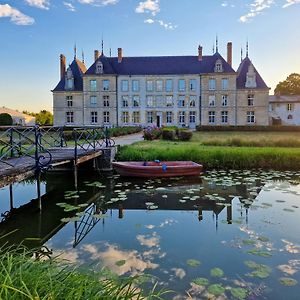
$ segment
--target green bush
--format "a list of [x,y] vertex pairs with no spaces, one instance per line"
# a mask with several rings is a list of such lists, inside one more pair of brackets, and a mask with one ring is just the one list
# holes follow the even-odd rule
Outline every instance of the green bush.
[[178,130],[177,135],[179,140],[184,141],[188,141],[192,138],[193,134],[191,131],[184,129],[182,130]]
[[7,113],[1,113],[0,116],[0,126],[11,126],[13,124],[13,120],[11,116],[12,115],[10,115]]
[[162,130],[160,128],[153,126],[154,127],[149,127],[145,129],[144,128],[143,135],[143,136],[145,140],[153,140],[158,139],[160,138],[162,134]]
[[165,140],[175,140],[176,136],[176,132],[175,129],[164,128],[162,131],[162,138]]
[[300,126],[295,126],[289,125],[291,126],[279,125],[266,126],[256,125],[235,126],[232,125],[228,126],[220,126],[222,125],[216,126],[202,125],[198,125],[196,128],[197,131],[206,131],[204,132],[211,131],[250,131],[261,132],[259,131],[268,132],[300,132]]

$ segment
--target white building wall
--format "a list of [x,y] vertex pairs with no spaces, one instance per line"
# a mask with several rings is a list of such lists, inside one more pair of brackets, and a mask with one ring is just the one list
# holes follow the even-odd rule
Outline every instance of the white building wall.
[[281,119],[282,125],[300,125],[300,102],[293,102],[295,103],[290,103],[291,105],[291,110],[288,110],[288,103],[270,103],[270,117],[278,118],[279,117]]

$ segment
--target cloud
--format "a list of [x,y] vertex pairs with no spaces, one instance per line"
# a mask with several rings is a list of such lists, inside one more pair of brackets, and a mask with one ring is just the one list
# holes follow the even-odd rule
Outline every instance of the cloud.
[[35,20],[33,18],[26,15],[22,13],[18,10],[17,9],[12,7],[8,4],[3,4],[5,5],[0,4],[0,18],[5,17],[7,17],[11,19],[9,20],[17,25],[30,25],[34,24]]
[[48,10],[49,8],[50,3],[49,0],[25,0],[25,1],[28,5],[42,9],[44,9]]
[[139,3],[135,10],[136,13],[150,13],[154,16],[160,11],[159,0],[145,0],[147,1],[139,2]]
[[96,6],[103,6],[114,5],[118,3],[120,1],[118,0],[78,0],[78,2],[82,4],[86,4]]
[[75,12],[76,10],[72,3],[67,2],[63,2],[64,6],[70,11]]
[[270,8],[273,3],[274,5],[275,0],[254,0],[254,2],[249,6],[251,7],[250,11],[246,14],[240,17],[239,21],[243,23],[248,22],[258,15],[262,13],[265,9]]
[[295,4],[300,3],[300,0],[286,0],[286,3],[281,7],[285,8]]
[[177,28],[178,27],[177,25],[173,25],[173,24],[169,22],[170,23],[167,23],[162,20],[157,20],[149,18],[149,19],[144,20],[144,23],[151,24],[156,23],[163,27],[167,30],[173,30]]

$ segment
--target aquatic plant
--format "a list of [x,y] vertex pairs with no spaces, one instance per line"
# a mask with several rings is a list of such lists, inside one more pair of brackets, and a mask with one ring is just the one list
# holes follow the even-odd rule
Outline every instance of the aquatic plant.
[[193,280],[191,281],[197,285],[202,286],[207,286],[209,284],[209,280],[207,278],[200,277],[196,278]]
[[293,286],[297,285],[298,282],[295,279],[287,277],[283,277],[279,279],[279,281],[282,285],[287,286]]
[[246,289],[242,288],[231,288],[230,291],[232,296],[236,299],[242,300],[247,298],[248,294],[248,291]]
[[266,251],[260,250],[256,248],[252,249],[246,252],[253,255],[264,257],[267,258],[272,256],[272,254]]
[[224,271],[222,269],[218,268],[213,268],[212,270],[211,268],[210,275],[213,277],[222,277],[224,275]]
[[187,265],[189,265],[191,267],[197,267],[201,265],[201,262],[199,260],[193,259],[189,259],[186,261]]
[[253,261],[244,261],[245,265],[249,267],[249,268],[255,270],[248,274],[251,277],[256,277],[261,279],[265,279],[265,278],[269,277],[269,276],[272,271],[272,270],[270,267],[263,264],[258,264]]
[[217,297],[224,293],[225,291],[225,289],[222,284],[212,284],[214,285],[210,285],[207,290],[209,293]]

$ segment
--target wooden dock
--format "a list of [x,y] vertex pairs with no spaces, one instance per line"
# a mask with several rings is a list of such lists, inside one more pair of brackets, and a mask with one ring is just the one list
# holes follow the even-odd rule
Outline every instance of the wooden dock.
[[65,139],[66,131],[70,134],[70,130],[63,128],[48,128],[46,129],[36,126],[31,128],[18,128],[12,127],[5,130],[0,137],[0,146],[2,146],[0,156],[0,188],[13,183],[21,181],[32,176],[60,166],[68,167],[69,164],[74,170],[75,175],[77,178],[77,166],[88,161],[94,160],[102,155],[105,149],[113,146],[114,142],[108,138],[106,131],[102,128],[85,128],[71,129],[73,140],[69,141],[75,146],[68,146]]

